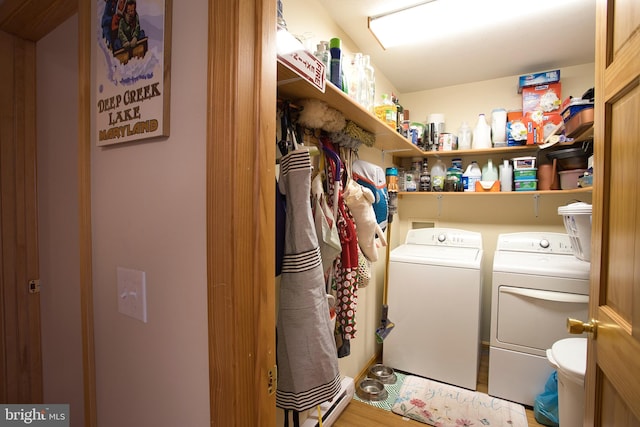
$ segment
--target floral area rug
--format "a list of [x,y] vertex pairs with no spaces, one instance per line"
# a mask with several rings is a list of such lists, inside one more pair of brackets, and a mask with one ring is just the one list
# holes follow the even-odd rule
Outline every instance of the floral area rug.
[[404,378],[399,394],[391,410],[395,413],[432,426],[441,427],[491,426],[498,427],[527,427],[528,423],[524,406],[519,404],[492,397],[484,393],[476,392],[427,379],[410,375]]

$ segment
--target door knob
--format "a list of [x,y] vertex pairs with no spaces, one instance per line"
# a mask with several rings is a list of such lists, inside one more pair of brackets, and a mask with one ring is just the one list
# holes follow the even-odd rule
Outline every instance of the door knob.
[[593,319],[589,322],[583,322],[580,320],[569,318],[567,318],[567,329],[570,334],[592,333],[595,339],[597,328],[597,321]]

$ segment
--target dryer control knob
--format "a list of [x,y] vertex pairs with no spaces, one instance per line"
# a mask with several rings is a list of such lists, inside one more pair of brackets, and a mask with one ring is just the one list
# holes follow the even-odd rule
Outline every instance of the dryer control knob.
[[546,249],[547,248],[550,246],[550,242],[546,239],[542,239],[539,244],[540,244],[541,247]]
[[442,243],[443,242],[446,240],[446,234],[439,234],[438,237],[438,241]]

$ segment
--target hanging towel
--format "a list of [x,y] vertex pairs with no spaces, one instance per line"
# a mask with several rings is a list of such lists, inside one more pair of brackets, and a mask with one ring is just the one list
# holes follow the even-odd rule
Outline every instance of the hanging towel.
[[358,242],[360,248],[367,259],[373,262],[378,261],[378,253],[376,241],[376,233],[381,239],[382,245],[386,247],[386,240],[383,232],[376,220],[376,217],[372,205],[375,199],[374,194],[367,188],[357,183],[352,179],[348,179],[348,183],[344,192],[344,200],[352,214],[355,222]]
[[386,230],[388,218],[388,194],[385,171],[380,166],[358,159],[352,163],[353,179],[358,183],[371,190],[375,197],[375,199],[372,205],[376,216],[377,221],[382,230]]
[[336,348],[325,288],[319,247],[312,216],[310,200],[311,166],[308,150],[301,149],[290,152],[282,158],[279,183],[280,189],[287,199],[286,214],[285,252],[280,285],[277,326],[277,352],[278,378],[276,394],[276,403],[279,408],[304,411],[334,398],[340,391],[340,378]]

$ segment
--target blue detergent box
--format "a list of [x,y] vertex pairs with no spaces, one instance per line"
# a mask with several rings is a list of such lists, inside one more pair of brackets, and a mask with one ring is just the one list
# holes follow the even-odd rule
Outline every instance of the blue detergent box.
[[560,81],[560,70],[552,70],[548,71],[519,76],[518,93],[522,93],[522,89],[525,87],[558,82]]

